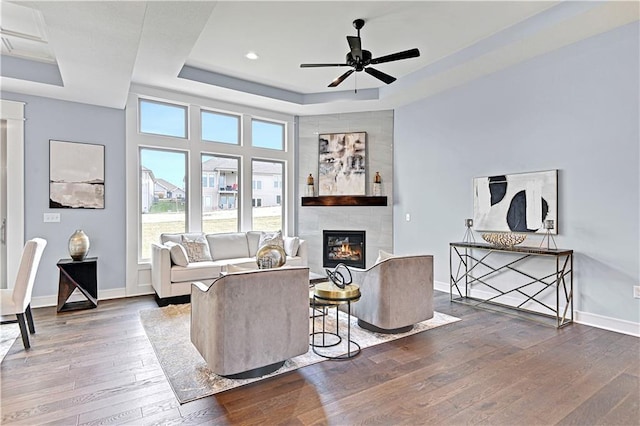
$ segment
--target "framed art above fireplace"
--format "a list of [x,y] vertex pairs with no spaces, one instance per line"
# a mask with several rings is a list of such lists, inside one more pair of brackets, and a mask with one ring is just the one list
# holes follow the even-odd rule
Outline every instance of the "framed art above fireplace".
[[318,195],[323,196],[346,195],[366,195],[366,132],[354,132],[350,133],[319,134],[319,170]]

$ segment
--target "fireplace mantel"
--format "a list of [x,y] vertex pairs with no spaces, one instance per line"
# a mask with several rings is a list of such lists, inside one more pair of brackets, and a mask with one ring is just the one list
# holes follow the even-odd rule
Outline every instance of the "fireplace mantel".
[[387,206],[387,196],[351,196],[343,195],[341,196],[329,196],[307,197],[302,197],[302,206]]

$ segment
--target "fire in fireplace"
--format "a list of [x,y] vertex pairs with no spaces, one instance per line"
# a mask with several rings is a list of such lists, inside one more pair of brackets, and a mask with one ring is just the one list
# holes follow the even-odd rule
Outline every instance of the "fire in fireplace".
[[323,230],[323,267],[332,268],[340,263],[344,263],[345,265],[360,268],[366,268],[365,243],[365,231],[337,230]]

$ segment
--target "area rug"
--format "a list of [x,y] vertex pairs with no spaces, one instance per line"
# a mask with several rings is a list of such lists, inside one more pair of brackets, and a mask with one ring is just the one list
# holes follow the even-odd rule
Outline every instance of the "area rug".
[[19,327],[17,323],[11,323],[7,324],[0,324],[0,361],[3,360],[6,355],[20,333]]
[[[309,349],[307,353],[286,361],[280,369],[268,375],[251,379],[228,379],[217,375],[208,370],[206,363],[190,340],[190,304],[182,304],[141,311],[140,316],[143,327],[154,349],[160,364],[178,400],[181,404],[283,373],[326,360]],[[374,333],[364,330],[357,326],[357,319],[351,317],[351,332],[352,340],[358,343],[362,349],[386,342],[398,339],[457,321],[460,319],[436,311],[432,319],[419,323],[409,332],[392,335]],[[330,349],[324,349],[322,353],[334,356],[347,352],[346,338],[342,343]],[[327,330],[335,329],[335,309],[331,309],[326,318]],[[341,333],[346,330],[346,315],[340,311],[338,320]],[[316,317],[316,331],[321,327],[321,320]]]

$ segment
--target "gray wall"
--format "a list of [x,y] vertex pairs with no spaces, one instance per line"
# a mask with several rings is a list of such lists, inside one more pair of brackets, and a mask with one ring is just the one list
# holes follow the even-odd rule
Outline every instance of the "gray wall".
[[[632,298],[632,287],[640,284],[639,216],[639,34],[637,22],[545,55],[419,102],[397,109],[395,116],[395,174],[394,243],[397,251],[420,251],[435,254],[435,280],[448,285],[448,242],[461,240],[464,233],[463,218],[472,217],[472,177],[498,174],[559,169],[559,234],[556,238],[559,247],[575,249],[576,311],[640,323],[640,300]],[[404,221],[404,213],[412,213],[412,222]],[[531,237],[529,244],[539,244],[539,237]]]
[[[322,230],[366,230],[366,266],[373,265],[380,249],[390,252],[393,248],[393,206],[393,111],[369,112],[298,117],[298,190],[299,196],[296,201],[298,212],[298,235],[309,243],[309,267],[313,272],[324,273],[322,262]],[[326,133],[359,132],[367,131],[367,195],[372,195],[372,181],[377,170],[382,177],[382,194],[388,197],[388,207],[365,207],[361,206],[347,207],[300,207],[300,197],[304,194],[307,176],[311,173],[314,175],[317,193],[318,173],[318,134]]]
[[[89,256],[98,256],[98,281],[99,293],[104,290],[121,289],[124,296],[125,280],[125,136],[125,115],[123,110],[114,109],[19,94],[3,92],[2,99],[25,102],[25,238],[42,237],[48,241],[41,263],[33,293],[33,297],[56,296],[58,289],[58,269],[56,265],[59,259],[68,258],[68,239],[76,229],[83,229],[90,238],[91,245]],[[49,139],[76,142],[81,142],[105,145],[105,209],[49,209]],[[61,213],[61,223],[43,223],[44,212]]]

